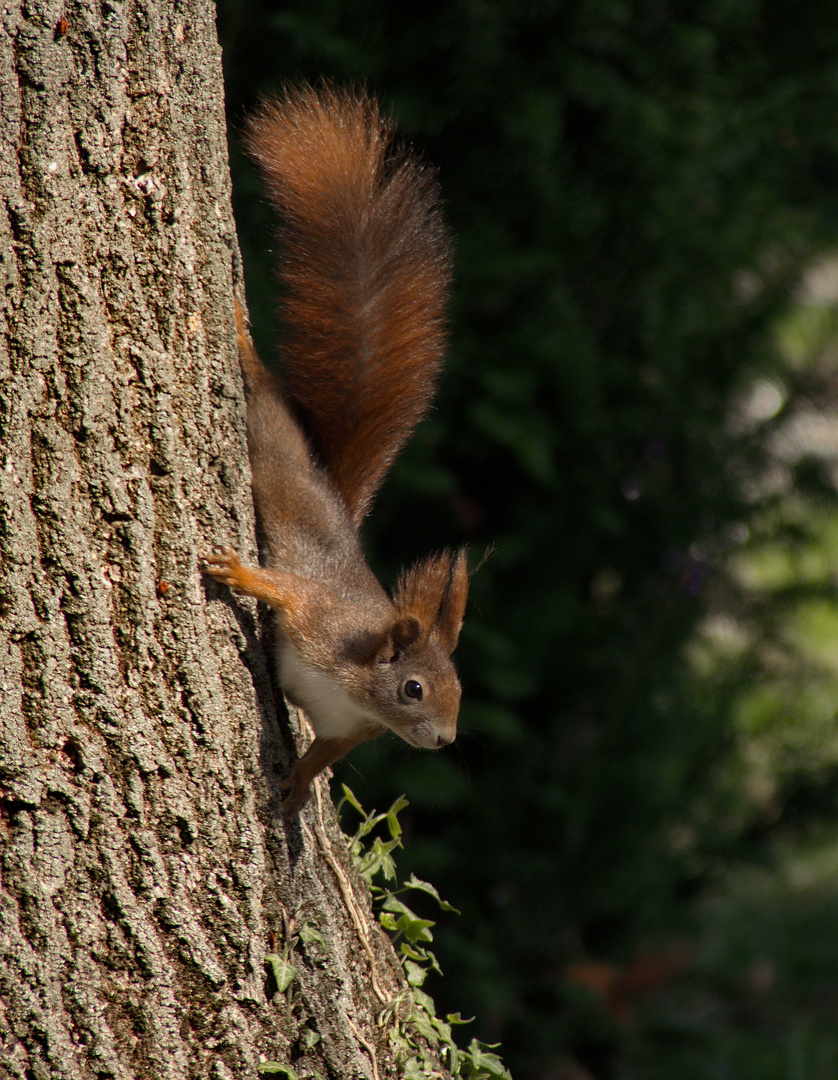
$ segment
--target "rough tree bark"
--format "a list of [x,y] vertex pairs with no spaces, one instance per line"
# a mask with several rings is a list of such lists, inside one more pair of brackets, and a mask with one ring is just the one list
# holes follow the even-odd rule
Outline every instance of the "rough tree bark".
[[[257,610],[201,580],[197,560],[214,544],[229,542],[253,560],[255,545],[232,306],[237,250],[230,208],[220,62],[212,5],[204,0],[9,0],[0,14],[0,538],[0,1078],[32,1079],[252,1077],[263,1058],[294,1062],[301,1076],[384,1077],[396,1072],[375,1017],[404,987],[396,956],[371,917],[367,892],[354,872],[325,787],[294,827],[281,822],[277,784],[288,768],[294,735],[275,710]],[[264,955],[287,942],[289,922],[313,919],[325,941],[295,947],[300,980],[292,995],[271,994]],[[303,1022],[321,1040],[307,1052],[300,1027]]]

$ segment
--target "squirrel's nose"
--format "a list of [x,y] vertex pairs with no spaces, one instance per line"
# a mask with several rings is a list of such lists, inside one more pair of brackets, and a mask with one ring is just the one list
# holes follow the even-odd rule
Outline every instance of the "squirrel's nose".
[[456,730],[449,733],[440,733],[437,737],[437,746],[442,747],[450,744],[456,739]]

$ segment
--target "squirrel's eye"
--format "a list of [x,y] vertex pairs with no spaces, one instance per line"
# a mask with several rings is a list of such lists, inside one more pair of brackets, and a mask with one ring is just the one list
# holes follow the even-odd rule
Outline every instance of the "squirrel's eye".
[[403,689],[405,696],[418,701],[422,699],[423,693],[423,689],[421,683],[414,679],[410,679],[405,682]]

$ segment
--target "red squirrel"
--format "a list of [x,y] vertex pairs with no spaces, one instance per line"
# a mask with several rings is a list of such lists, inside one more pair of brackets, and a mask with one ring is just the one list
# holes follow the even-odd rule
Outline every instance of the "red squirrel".
[[280,680],[287,697],[305,712],[317,736],[285,782],[284,813],[293,818],[308,801],[312,779],[352,748],[389,728],[415,747],[438,748],[455,740],[461,689],[451,657],[460,632],[469,587],[465,550],[435,554],[402,573],[390,598],[367,565],[357,532],[391,463],[428,407],[445,343],[444,309],[450,275],[449,243],[439,210],[435,174],[408,152],[392,150],[393,127],[367,95],[327,87],[301,87],[263,105],[247,124],[247,146],[262,170],[269,197],[280,217],[283,344],[280,379],[262,365],[245,333],[243,317],[237,304],[238,342],[247,392],[247,429],[255,505],[266,548],[265,568],[244,567],[230,548],[205,560],[204,573],[271,606],[278,613],[277,654]]

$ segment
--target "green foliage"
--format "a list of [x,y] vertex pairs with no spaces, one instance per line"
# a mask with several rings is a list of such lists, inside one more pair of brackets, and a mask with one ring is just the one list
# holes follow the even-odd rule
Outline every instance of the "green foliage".
[[[412,805],[397,811],[409,838],[401,864],[457,900],[464,919],[437,929],[434,947],[447,973],[436,996],[444,1009],[464,1004],[487,1043],[500,1038],[516,1076],[539,1076],[568,1054],[601,1078],[631,1075],[631,1062],[645,1061],[646,1076],[681,1075],[679,1060],[696,1060],[694,1075],[781,1075],[745,1067],[777,1047],[731,1021],[697,1030],[691,1050],[665,1026],[631,1035],[569,1001],[563,967],[584,955],[624,964],[642,943],[711,932],[697,901],[726,881],[739,859],[770,861],[777,835],[803,836],[835,817],[838,765],[834,733],[836,536],[833,486],[811,457],[780,465],[794,480],[781,498],[753,485],[796,402],[827,393],[836,368],[823,360],[836,324],[835,307],[789,304],[789,292],[812,255],[835,244],[838,171],[838,28],[831,5],[745,0],[661,4],[647,0],[510,0],[399,5],[376,0],[227,0],[219,6],[233,131],[259,92],[298,77],[363,81],[396,112],[401,132],[437,165],[456,246],[451,350],[435,410],[402,456],[366,528],[365,543],[385,582],[407,561],[445,543],[495,551],[476,576],[458,658],[465,690],[459,743],[444,756],[412,754],[393,744],[353,750],[338,776],[361,773],[365,802],[384,805],[405,789]],[[235,191],[251,308],[263,354],[272,353],[266,211],[234,147]],[[365,877],[390,881],[401,836],[380,820],[386,838],[362,843]],[[750,392],[759,386],[781,388],[776,414],[751,425],[733,422]],[[392,906],[384,913],[402,948],[426,949],[422,919]],[[781,1039],[803,1039],[791,1020]]]
[[[385,813],[365,812],[351,789],[343,784],[343,798],[338,806],[338,814],[347,803],[360,815],[361,820],[348,844],[356,866],[369,885],[378,908],[380,923],[398,945],[410,995],[395,1000],[378,1016],[379,1025],[387,1029],[389,1040],[406,1080],[419,1080],[438,1075],[433,1057],[426,1052],[428,1046],[440,1055],[452,1076],[466,1080],[512,1080],[494,1049],[473,1038],[466,1050],[459,1048],[453,1037],[452,1026],[471,1022],[449,1013],[444,1021],[437,1016],[433,999],[421,989],[430,972],[442,973],[434,954],[427,946],[434,940],[431,931],[436,922],[418,916],[399,896],[413,891],[431,897],[442,911],[456,912],[455,908],[441,898],[434,886],[411,875],[407,881],[398,884],[392,852],[401,846],[402,831],[398,816],[410,804],[401,796]],[[385,825],[390,838],[385,841],[371,835],[379,825]],[[387,884],[377,884],[374,879],[380,875]]]
[[278,1062],[268,1061],[260,1064],[257,1068],[257,1072],[261,1075],[275,1075],[287,1078],[287,1080],[299,1080],[298,1073],[291,1067]]
[[275,980],[277,989],[279,993],[285,993],[293,980],[300,978],[296,968],[280,955],[273,953],[266,955],[265,961],[269,964]]

